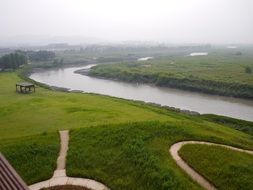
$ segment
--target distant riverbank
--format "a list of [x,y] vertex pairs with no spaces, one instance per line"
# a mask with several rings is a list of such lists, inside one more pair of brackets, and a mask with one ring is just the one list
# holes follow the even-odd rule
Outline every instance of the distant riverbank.
[[253,100],[253,86],[248,84],[242,83],[237,83],[233,81],[230,82],[226,81],[205,79],[197,77],[191,76],[187,76],[171,74],[161,70],[162,71],[157,72],[157,69],[153,72],[150,64],[148,68],[146,65],[138,65],[133,63],[131,64],[122,64],[100,65],[96,66],[91,69],[90,72],[82,72],[85,74],[90,76],[103,78],[122,81],[126,82],[137,83],[146,83],[151,84],[162,87],[176,88],[191,91],[204,93],[224,96],[242,98],[249,99]]
[[208,95],[200,93],[186,91],[170,88],[160,87],[144,84],[128,83],[92,77],[75,73],[78,70],[83,70],[86,74],[91,66],[95,65],[88,65],[82,67],[60,68],[56,69],[42,70],[32,74],[30,78],[38,82],[46,84],[50,86],[58,87],[66,89],[70,91],[76,90],[91,93],[107,95],[127,99],[149,102],[166,106],[177,108],[181,110],[190,110],[204,114],[209,113],[228,116],[241,119],[253,121],[253,101],[236,98]]

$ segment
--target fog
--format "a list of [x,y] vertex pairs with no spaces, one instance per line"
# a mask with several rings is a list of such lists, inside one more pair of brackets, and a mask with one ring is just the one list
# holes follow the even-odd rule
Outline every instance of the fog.
[[0,43],[4,44],[13,43],[32,43],[59,42],[80,43],[97,42],[148,41],[176,43],[253,43],[253,0],[123,0],[19,0],[0,0]]

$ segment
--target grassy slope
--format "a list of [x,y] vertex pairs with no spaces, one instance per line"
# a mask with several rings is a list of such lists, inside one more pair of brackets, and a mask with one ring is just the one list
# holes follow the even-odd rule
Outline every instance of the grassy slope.
[[168,150],[170,146],[176,142],[184,140],[201,140],[229,144],[246,143],[245,139],[238,138],[237,134],[225,134],[228,132],[226,128],[219,128],[212,126],[205,127],[204,125],[186,121],[181,123],[147,122],[123,124],[114,126],[108,125],[71,131],[70,147],[67,162],[67,169],[68,175],[92,178],[103,182],[113,189],[117,189],[121,190],[126,189],[150,190],[161,189],[198,189],[198,187],[192,182],[186,176],[175,164],[171,158]]
[[139,106],[128,101],[119,100],[119,99],[88,94],[72,93],[73,94],[59,92],[49,91],[42,88],[37,89],[37,93],[27,95],[15,93],[15,83],[20,80],[15,73],[0,73],[0,84],[1,88],[0,95],[0,130],[1,138],[24,136],[41,133],[45,131],[56,131],[60,129],[65,129],[85,127],[108,123],[122,123],[130,121],[161,120],[175,120],[173,117],[177,117],[177,115],[172,113],[172,117],[160,114],[152,110]]
[[211,52],[209,56],[189,57],[182,56],[180,57],[159,57],[149,61],[128,63],[124,63],[109,65],[100,65],[93,68],[90,73],[91,75],[117,79],[132,82],[144,82],[153,83],[160,86],[168,86],[180,88],[224,95],[228,95],[253,98],[252,96],[253,90],[253,74],[245,73],[245,67],[249,66],[249,67],[253,68],[253,57],[252,53],[245,52],[240,56],[233,55],[234,52],[228,52],[219,51],[215,52]]
[[238,119],[228,117],[224,116],[215,115],[211,114],[205,114],[200,116],[202,117],[202,118],[207,120],[210,121],[223,125],[230,127],[234,129],[242,131],[251,135],[253,135],[253,122],[246,121]]
[[[28,137],[24,137],[12,139],[6,139],[0,141],[0,150],[11,164],[28,184],[33,184],[33,183],[48,179],[51,177],[56,167],[56,161],[59,150],[59,138],[57,133],[47,134],[46,133],[42,134]],[[11,133],[11,130],[8,132]]]
[[253,189],[253,182],[252,178],[253,174],[253,156],[249,154],[243,153],[238,152],[215,146],[199,145],[184,145],[180,151],[180,154],[184,160],[185,160],[194,168],[198,171],[210,181],[217,187],[222,190],[222,189],[226,190],[228,189],[233,190],[240,189],[249,190]]
[[[157,185],[162,188],[169,187],[176,189],[185,188],[186,186],[198,188],[175,164],[171,159],[168,152],[169,145],[180,140],[204,140],[234,145],[239,147],[252,148],[253,144],[252,136],[233,129],[192,116],[185,115],[135,102],[108,97],[89,94],[69,93],[50,91],[39,87],[35,94],[24,95],[15,93],[15,83],[20,80],[15,73],[0,73],[0,135],[1,140],[0,151],[4,152],[10,161],[29,184],[52,176],[53,165],[51,165],[42,177],[39,172],[30,174],[29,168],[38,171],[42,170],[40,163],[55,163],[58,152],[58,139],[55,135],[58,129],[76,129],[71,134],[70,153],[68,159],[68,173],[72,175],[94,178],[104,182],[115,189],[125,189],[129,187],[135,189],[145,188],[152,189]],[[39,135],[38,138],[34,136],[46,131],[48,136]],[[149,181],[157,178],[157,184]],[[45,153],[46,150],[52,150],[49,154]],[[36,163],[32,160],[36,156]],[[131,122],[139,122],[134,124]]]

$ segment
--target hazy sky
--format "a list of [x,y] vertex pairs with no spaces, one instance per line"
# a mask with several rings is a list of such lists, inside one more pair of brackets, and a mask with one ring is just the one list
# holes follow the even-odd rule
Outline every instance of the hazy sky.
[[[253,43],[253,0],[0,0],[0,42],[9,39],[13,36],[42,36],[46,37],[51,36],[78,36],[98,38],[102,40],[117,41],[139,40],[142,41],[162,41],[176,43],[190,43],[194,42],[199,43]],[[29,38],[23,38],[29,40]]]

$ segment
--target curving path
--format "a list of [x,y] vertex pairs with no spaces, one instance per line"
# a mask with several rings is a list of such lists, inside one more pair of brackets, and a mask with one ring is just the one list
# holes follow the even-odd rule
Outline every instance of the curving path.
[[45,188],[53,186],[64,185],[73,185],[82,186],[92,190],[110,190],[110,189],[101,183],[94,180],[83,178],[68,177],[66,174],[66,168],[65,170],[66,162],[66,157],[68,148],[69,136],[69,131],[60,131],[61,145],[60,152],[57,161],[57,166],[56,170],[55,170],[52,178],[48,180],[37,183],[29,186],[30,190],[40,190],[41,188]]
[[173,144],[170,148],[170,154],[171,154],[173,159],[176,161],[177,165],[187,173],[192,179],[198,183],[204,188],[208,190],[216,190],[216,187],[208,181],[200,174],[192,168],[179,156],[178,152],[181,148],[183,145],[190,144],[198,144],[213,145],[227,148],[233,150],[241,152],[248,153],[253,155],[253,151],[241,149],[226,145],[213,143],[208,142],[194,141],[183,141]]

